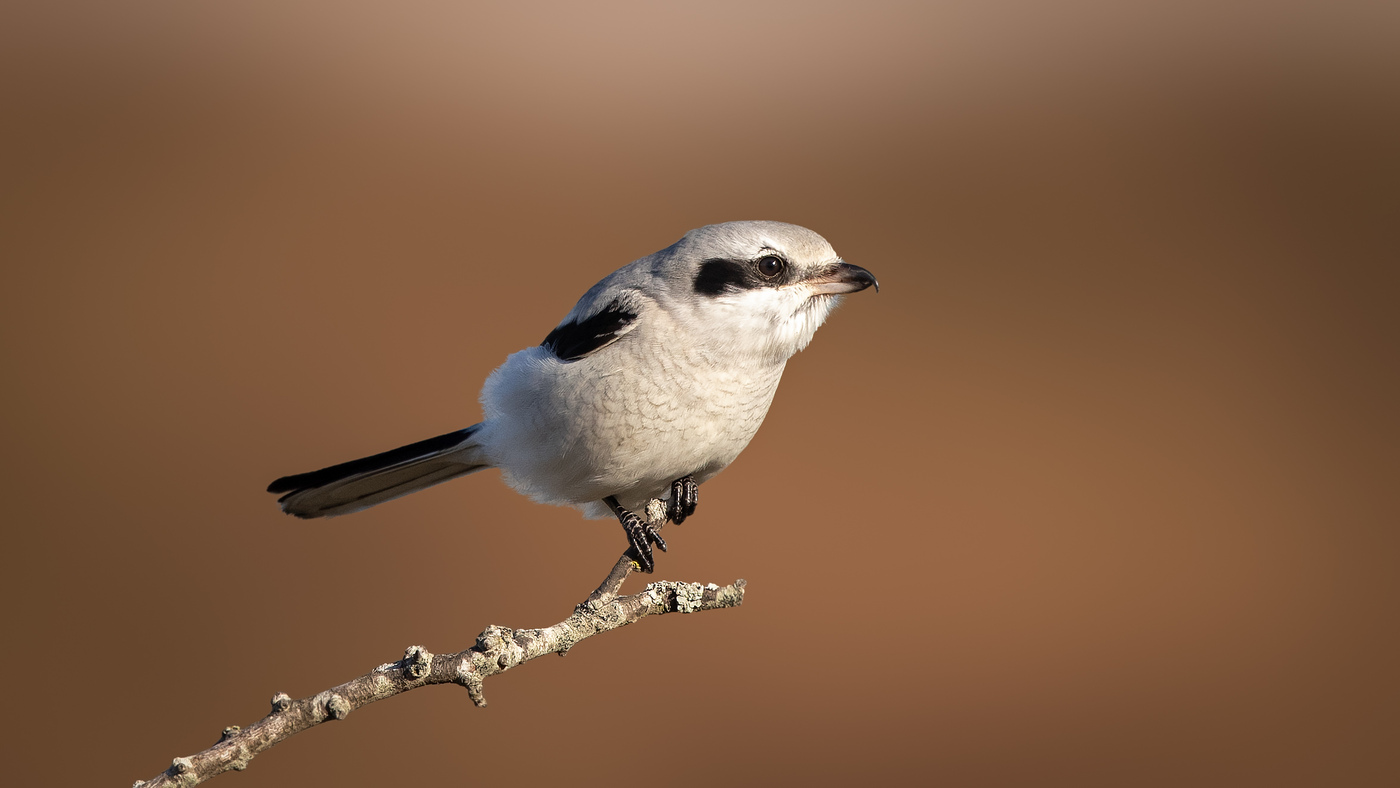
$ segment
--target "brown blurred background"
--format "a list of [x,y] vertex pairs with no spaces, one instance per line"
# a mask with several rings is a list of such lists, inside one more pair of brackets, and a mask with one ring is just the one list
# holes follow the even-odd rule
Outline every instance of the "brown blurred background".
[[881,279],[883,292],[853,296],[790,367],[767,424],[740,461],[706,487],[699,517],[673,532],[656,578],[750,583],[742,609],[650,620],[490,681],[484,710],[454,687],[417,690],[296,737],[216,785],[455,783],[721,785],[916,783],[965,786],[1395,785],[1400,778],[1397,487],[1400,14],[1393,3],[837,3],[578,4],[98,2],[8,9],[2,22],[3,468],[7,784],[130,785],[263,715],[274,692],[307,696],[399,657],[409,644],[456,652],[488,624],[528,627],[556,623],[599,581],[623,545],[617,527],[519,498],[488,472],[342,520],[301,522],[283,516],[262,488],[271,480],[474,423],[479,383],[509,352],[538,342],[597,278],[707,222],[764,217],[807,224]]

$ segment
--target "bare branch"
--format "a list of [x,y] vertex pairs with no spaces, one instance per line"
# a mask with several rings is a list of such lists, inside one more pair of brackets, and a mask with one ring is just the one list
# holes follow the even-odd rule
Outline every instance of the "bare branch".
[[[296,700],[281,692],[273,697],[270,714],[249,726],[226,728],[219,742],[199,753],[175,759],[167,770],[149,781],[137,781],[132,788],[188,788],[228,770],[243,770],[256,755],[295,734],[326,721],[343,719],[351,712],[367,704],[420,687],[438,684],[456,684],[466,688],[476,706],[486,706],[481,684],[487,678],[548,653],[563,654],[583,639],[639,621],[645,617],[675,612],[685,613],[739,606],[743,601],[745,580],[724,587],[669,581],[652,582],[640,594],[618,596],[626,577],[639,568],[630,551],[620,558],[604,582],[566,620],[547,628],[515,630],[495,625],[487,627],[477,638],[475,646],[457,654],[433,655],[421,646],[409,646],[402,661],[382,665],[367,674],[313,696]],[[650,506],[647,512],[655,523],[659,510]]]

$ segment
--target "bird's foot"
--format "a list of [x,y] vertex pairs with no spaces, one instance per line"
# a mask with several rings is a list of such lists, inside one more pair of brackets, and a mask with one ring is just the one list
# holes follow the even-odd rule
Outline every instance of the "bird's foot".
[[632,512],[620,506],[614,496],[603,499],[614,512],[628,537],[630,549],[643,572],[650,574],[654,571],[654,560],[651,545],[655,544],[663,552],[667,551],[667,546],[655,525]]
[[672,482],[670,499],[667,504],[667,518],[672,522],[678,525],[695,512],[698,502],[698,486],[693,477],[689,475]]

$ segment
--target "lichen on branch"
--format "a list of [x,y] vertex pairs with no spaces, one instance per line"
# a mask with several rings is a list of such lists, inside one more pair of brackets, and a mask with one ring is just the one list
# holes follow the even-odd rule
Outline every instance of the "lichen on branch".
[[[273,696],[269,715],[246,727],[226,727],[219,741],[207,749],[191,756],[175,758],[168,769],[150,780],[135,782],[133,788],[189,788],[225,771],[245,769],[255,756],[297,733],[330,720],[342,720],[359,707],[423,686],[452,683],[464,687],[475,705],[484,707],[483,680],[549,653],[564,655],[581,640],[657,615],[695,612],[739,606],[744,599],[745,581],[741,579],[728,586],[656,580],[636,595],[620,596],[621,587],[629,575],[639,568],[630,550],[619,559],[601,585],[562,622],[540,629],[515,629],[493,625],[480,632],[473,647],[454,654],[435,655],[418,645],[408,647],[402,660],[381,665],[363,676],[298,701],[281,692]],[[648,509],[649,518],[658,529],[665,524],[664,509],[655,501]]]

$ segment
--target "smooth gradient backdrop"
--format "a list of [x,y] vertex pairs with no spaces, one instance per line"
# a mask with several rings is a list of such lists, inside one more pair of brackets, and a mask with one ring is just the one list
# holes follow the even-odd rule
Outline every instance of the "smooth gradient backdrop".
[[0,338],[3,424],[4,782],[11,785],[130,785],[263,715],[274,692],[306,697],[401,656],[406,645],[457,652],[488,624],[533,628],[561,621],[602,577],[625,544],[618,526],[528,502],[485,473],[344,519],[301,522],[279,514],[267,482],[475,423],[479,383],[508,353],[539,342],[593,281],[702,224],[753,217],[809,225],[883,284],[849,299],[791,364],[766,425],[736,465],[704,487],[698,517],[671,531],[656,578],[750,585],[742,609],[646,621],[488,681],[486,710],[452,686],[413,691],[295,737],[214,786],[526,785],[1376,786],[1400,783],[1398,518],[1400,14],[1393,3],[1051,2],[374,3],[246,1],[18,3],[0,13]]

